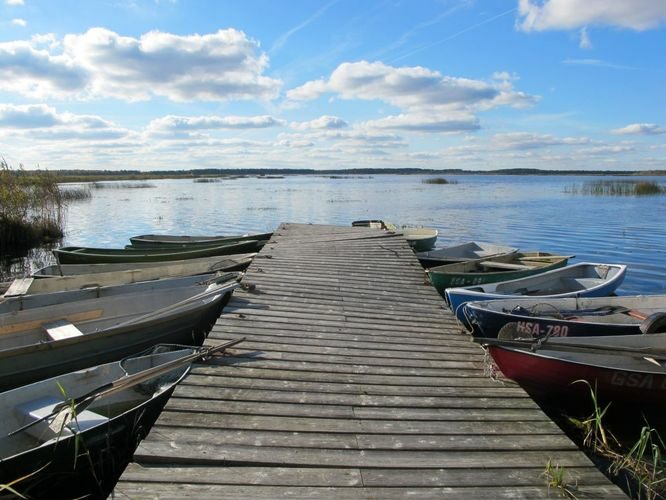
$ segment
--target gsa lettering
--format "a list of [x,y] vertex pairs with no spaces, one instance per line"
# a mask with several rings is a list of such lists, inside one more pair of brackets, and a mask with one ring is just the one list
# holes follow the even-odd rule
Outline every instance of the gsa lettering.
[[615,371],[611,378],[611,384],[613,385],[631,388],[653,389],[653,375],[649,374],[630,373]]

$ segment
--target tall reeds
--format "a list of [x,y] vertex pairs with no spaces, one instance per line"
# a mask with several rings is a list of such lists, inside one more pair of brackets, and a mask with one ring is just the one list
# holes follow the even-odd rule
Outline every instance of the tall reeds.
[[423,179],[421,183],[428,184],[436,184],[440,185],[451,184],[457,184],[457,180],[447,180],[446,178],[440,177],[436,177],[432,178]]
[[571,185],[564,188],[564,193],[575,194],[606,196],[643,196],[656,195],[666,193],[666,188],[657,182],[651,181],[625,180],[597,180],[584,182],[582,185]]
[[21,169],[13,171],[4,159],[0,159],[0,235],[0,255],[19,255],[34,247],[63,237],[64,215],[65,202],[55,176],[45,171],[32,172],[28,174]]

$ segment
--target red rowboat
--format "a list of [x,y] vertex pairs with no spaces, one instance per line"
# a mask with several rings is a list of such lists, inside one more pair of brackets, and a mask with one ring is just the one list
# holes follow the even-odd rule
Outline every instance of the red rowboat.
[[581,380],[587,380],[592,388],[596,386],[598,398],[604,402],[614,402],[615,406],[631,402],[646,405],[666,405],[666,334],[652,334],[603,337],[551,338],[541,342],[507,341],[491,339],[478,339],[484,343],[488,342],[488,349],[498,367],[506,377],[515,381],[535,396],[576,398],[581,396],[580,403],[585,403],[590,400],[590,389],[586,384],[574,382]]

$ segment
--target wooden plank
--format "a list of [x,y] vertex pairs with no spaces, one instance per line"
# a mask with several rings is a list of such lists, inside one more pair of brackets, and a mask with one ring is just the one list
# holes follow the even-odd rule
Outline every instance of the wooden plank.
[[511,451],[454,451],[401,450],[398,459],[394,450],[317,449],[263,446],[259,447],[238,445],[210,446],[206,443],[179,442],[177,447],[172,446],[170,442],[145,440],[135,454],[135,459],[143,463],[174,463],[193,465],[218,465],[283,466],[288,465],[299,466],[307,466],[313,464],[320,466],[344,467],[419,468],[484,468],[489,467],[509,469],[523,467],[533,467],[535,463],[546,465],[550,458],[562,467],[583,467],[592,465],[590,461],[581,451],[524,450],[519,452]]
[[[282,486],[249,486],[204,484],[160,483],[123,482],[115,491],[124,498],[156,498],[165,499],[208,498],[231,499],[246,498],[261,499],[292,498],[353,498],[363,500],[416,498],[421,499],[443,498],[480,499],[516,498],[547,499],[552,498],[555,493],[545,486],[521,487],[507,487],[499,490],[494,485],[486,488],[476,487],[445,487],[399,488],[374,488],[370,487],[360,488]],[[575,490],[576,497],[590,499],[624,499],[628,498],[618,488],[609,486],[579,486]]]

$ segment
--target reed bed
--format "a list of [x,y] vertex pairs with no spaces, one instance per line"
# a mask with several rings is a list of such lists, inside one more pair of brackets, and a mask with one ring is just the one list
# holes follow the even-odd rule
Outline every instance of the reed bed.
[[89,186],[93,189],[135,189],[153,188],[157,187],[153,184],[145,182],[117,182],[92,182]]
[[20,165],[19,170],[13,170],[4,159],[0,159],[0,235],[0,255],[24,255],[30,248],[58,240],[63,237],[64,218],[66,201],[58,184],[56,176],[46,171],[39,171],[26,174]]
[[63,188],[61,185],[61,195],[62,199],[65,203],[70,202],[79,201],[83,201],[88,200],[92,198],[92,194],[91,190],[89,186],[77,187],[69,187]]
[[438,185],[453,184],[457,184],[458,182],[459,181],[451,180],[447,180],[446,178],[440,177],[437,177],[433,178],[423,179],[422,182],[424,184],[434,184]]
[[220,182],[223,180],[220,178],[196,178],[192,181],[195,183],[215,183]]
[[565,187],[564,192],[570,194],[575,194],[601,196],[644,196],[657,195],[666,193],[666,188],[657,182],[651,181],[627,180],[596,180],[584,182],[582,185],[575,184]]

